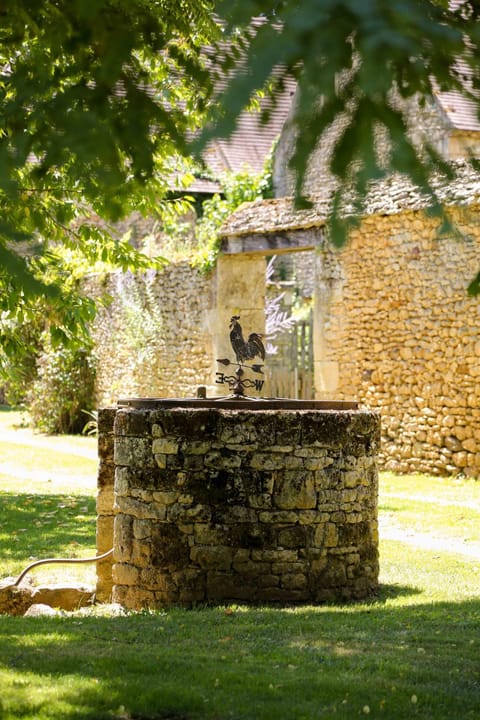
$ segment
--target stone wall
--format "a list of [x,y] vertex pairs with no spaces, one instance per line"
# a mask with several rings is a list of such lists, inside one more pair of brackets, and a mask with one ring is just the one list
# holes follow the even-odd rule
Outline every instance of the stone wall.
[[110,296],[110,302],[99,310],[93,333],[96,347],[97,365],[96,397],[98,406],[108,406],[119,397],[134,396],[182,397],[195,395],[197,386],[212,383],[212,331],[210,325],[214,287],[211,276],[204,274],[186,262],[169,264],[160,272],[150,271],[143,275],[134,275],[130,273],[117,273],[89,278],[87,290],[96,297],[103,295]]
[[[417,97],[406,100],[396,101],[404,107],[409,129],[409,137],[416,147],[422,149],[427,141],[446,159],[468,158],[468,151],[478,153],[479,147],[478,133],[453,132],[445,113],[434,98],[421,105]],[[327,197],[337,185],[329,169],[334,146],[338,141],[346,123],[345,117],[339,116],[324,133],[321,140],[309,159],[307,171],[302,191],[309,196],[320,193]],[[288,163],[293,153],[295,138],[295,130],[288,121],[283,129],[275,149],[273,168],[273,185],[276,198],[293,195],[295,191],[295,176]],[[384,134],[377,134],[377,153],[380,159],[386,156],[389,146]]]
[[[97,512],[96,533],[96,539],[97,555],[102,554],[113,548],[114,502],[114,423],[116,412],[115,408],[105,408],[98,411],[98,447],[99,465],[98,470],[96,508]],[[112,589],[112,566],[113,558],[109,557],[97,564],[96,600],[100,602],[110,602]]]
[[316,315],[318,332],[316,340],[317,390],[324,384],[329,391],[342,398],[352,397],[381,412],[383,436],[381,461],[386,468],[395,471],[480,476],[480,298],[467,296],[467,287],[479,269],[480,245],[479,206],[450,210],[459,235],[438,235],[438,222],[419,210],[392,215],[373,215],[364,219],[344,250],[336,252],[326,244],[318,251]]
[[213,409],[136,410],[124,408],[115,413],[115,502],[113,600],[133,609],[199,602],[270,602],[295,603],[366,597],[377,589],[378,577],[377,476],[375,457],[379,446],[380,416],[366,411],[240,411]]
[[480,156],[480,132],[458,131],[458,130],[450,134],[448,145],[448,157],[454,159],[469,157],[471,155],[478,157]]
[[[369,200],[368,213],[341,253],[330,249],[322,229],[328,213],[328,202],[322,198],[313,210],[296,213],[287,200],[272,200],[244,205],[229,221],[234,239],[239,235],[268,245],[272,236],[281,235],[281,241],[295,247],[295,237],[318,247],[315,259],[315,383],[317,397],[354,398],[382,412],[384,437],[380,459],[384,467],[401,472],[425,471],[445,475],[462,473],[480,477],[480,317],[479,298],[469,297],[466,288],[479,269],[480,231],[478,197],[480,177],[462,164],[459,175],[442,198],[447,204],[459,234],[437,236],[438,222],[425,213],[426,199],[416,190],[395,180],[378,187]],[[135,325],[135,309],[129,314],[125,298],[101,312],[97,329],[99,364],[99,405],[107,405],[121,396],[193,396],[198,385],[209,385],[209,394],[228,394],[227,386],[214,386],[217,357],[231,356],[228,338],[228,321],[232,314],[241,314],[246,332],[261,330],[265,292],[264,277],[265,262],[260,253],[223,255],[217,277],[206,277],[186,264],[168,266],[162,275],[154,278],[154,305],[150,300],[151,289],[143,290],[147,301],[147,333]],[[111,275],[104,285],[113,295],[120,281]],[[268,382],[260,394],[270,394]]]

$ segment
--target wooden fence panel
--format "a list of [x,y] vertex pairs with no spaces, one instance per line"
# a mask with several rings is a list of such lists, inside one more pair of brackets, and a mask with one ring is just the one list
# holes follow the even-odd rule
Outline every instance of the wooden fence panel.
[[278,397],[298,399],[314,399],[313,370],[313,311],[306,320],[297,322],[293,327],[290,333],[290,350],[289,355],[284,366],[272,365],[267,371],[267,383],[271,397]]

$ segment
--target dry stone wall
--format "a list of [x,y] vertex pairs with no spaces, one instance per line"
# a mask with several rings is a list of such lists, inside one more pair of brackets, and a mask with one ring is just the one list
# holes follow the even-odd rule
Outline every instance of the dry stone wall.
[[[113,548],[114,504],[114,423],[116,412],[114,408],[99,409],[98,416],[98,451],[99,461],[97,481],[97,489],[96,508],[97,512],[96,533],[96,539],[97,555],[103,554]],[[101,602],[110,602],[112,589],[112,556],[97,564],[96,599]]]
[[98,276],[89,278],[87,290],[95,296],[106,296],[111,299],[98,313],[93,334],[96,347],[97,371],[96,397],[98,406],[106,406],[126,396],[173,397],[194,396],[198,385],[211,383],[212,344],[210,322],[214,288],[211,276],[204,274],[186,262],[169,264],[160,272],[150,271],[143,275],[134,275],[130,273],[113,273],[103,277]]
[[459,130],[451,133],[448,143],[448,157],[453,159],[464,158],[474,155],[476,157],[480,156],[480,132],[458,131]]
[[[480,209],[475,200],[480,191],[480,178],[464,166],[443,200],[451,204],[449,212],[458,232],[438,236],[438,222],[425,213],[425,197],[394,179],[377,189],[369,200],[368,213],[341,253],[331,249],[325,239],[323,229],[329,202],[322,200],[314,210],[296,214],[287,201],[277,200],[249,204],[232,216],[229,227],[234,236],[245,231],[255,239],[281,230],[294,246],[296,233],[320,247],[315,257],[315,357],[317,397],[353,398],[382,413],[383,442],[380,460],[384,467],[401,472],[425,471],[445,475],[462,473],[480,477],[480,299],[468,296],[466,288],[479,269],[480,245]],[[259,329],[265,289],[259,272],[243,271],[235,255],[227,258],[232,271],[219,282],[192,269],[187,263],[168,266],[162,274],[133,286],[133,309],[129,310],[128,293],[118,299],[118,277],[109,275],[103,287],[114,297],[113,303],[100,314],[96,332],[98,359],[98,405],[108,405],[123,396],[193,396],[198,385],[210,386],[215,377],[215,358],[229,355],[227,319],[248,304],[244,327]],[[238,274],[249,280],[248,288],[232,296],[233,278]],[[147,302],[143,329],[137,322],[140,296]],[[235,307],[222,300],[228,293]],[[217,385],[218,395],[225,389]]]
[[322,323],[317,341],[325,363],[336,366],[337,385],[334,393],[341,398],[354,397],[382,414],[383,439],[380,460],[386,468],[395,471],[480,476],[480,298],[467,296],[467,287],[479,269],[480,247],[479,207],[450,209],[458,234],[438,235],[438,220],[430,218],[422,211],[366,217],[342,252],[334,252],[326,243],[317,256],[317,317]]
[[366,597],[378,588],[377,474],[375,461],[380,435],[379,415],[364,411],[238,411],[213,409],[135,410],[117,409],[115,420],[115,499],[113,600],[133,609],[199,602],[319,602],[338,598],[347,599]]

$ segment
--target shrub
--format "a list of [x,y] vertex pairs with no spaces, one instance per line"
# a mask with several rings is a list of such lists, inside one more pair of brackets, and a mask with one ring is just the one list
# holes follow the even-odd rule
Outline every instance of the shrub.
[[47,340],[37,362],[37,376],[30,389],[28,399],[29,409],[33,425],[39,430],[50,434],[63,433],[81,433],[85,425],[85,413],[94,409],[94,392],[95,366],[91,346],[71,348],[63,346],[55,347]]

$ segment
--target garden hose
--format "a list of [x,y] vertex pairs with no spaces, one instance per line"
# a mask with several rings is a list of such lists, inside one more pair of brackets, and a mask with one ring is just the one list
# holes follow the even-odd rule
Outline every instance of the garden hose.
[[28,572],[35,567],[45,564],[50,564],[57,563],[68,564],[91,563],[105,559],[113,553],[113,548],[108,551],[100,555],[94,557],[86,558],[52,558],[36,561],[27,566],[20,574],[12,585],[12,587],[17,587]]

